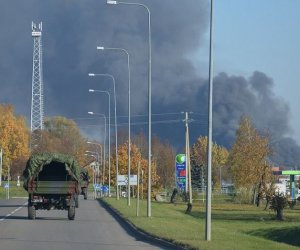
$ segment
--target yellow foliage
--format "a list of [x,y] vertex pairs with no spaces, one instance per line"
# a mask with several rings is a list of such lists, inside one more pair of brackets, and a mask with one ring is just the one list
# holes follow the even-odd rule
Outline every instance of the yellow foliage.
[[82,136],[79,129],[74,121],[64,117],[56,116],[54,117],[46,118],[44,122],[44,129],[41,133],[41,138],[40,147],[35,149],[35,152],[56,152],[68,154],[74,156],[80,165],[84,165],[85,161],[85,157],[84,156],[86,148],[86,144],[85,140]]
[[[213,143],[212,146],[212,180],[215,186],[219,186],[220,185],[219,174],[219,169],[225,166],[226,165],[229,153],[227,149],[226,148],[215,143]],[[200,136],[197,140],[196,142],[191,149],[191,160],[193,165],[202,166],[208,167],[207,166],[207,145],[208,139],[209,138]]]
[[3,176],[7,175],[8,166],[11,166],[13,163],[21,158],[27,158],[29,155],[29,130],[27,126],[23,117],[14,115],[14,108],[10,105],[1,104],[0,107],[0,136],[1,140],[0,143],[0,147],[3,151]]
[[233,177],[234,182],[237,187],[243,187],[252,188],[256,185],[261,182],[262,176],[270,176],[266,173],[270,171],[266,166],[267,157],[269,156],[271,152],[268,143],[268,138],[261,136],[253,126],[251,120],[247,117],[243,117],[240,122],[240,125],[237,131],[236,140],[234,144],[230,153],[229,159],[229,163]]
[[[147,183],[148,169],[148,160],[142,158],[140,150],[135,144],[131,144],[131,152],[130,156],[131,160],[130,174],[133,175],[137,175],[139,162],[140,162],[140,174],[141,176],[143,170],[143,183]],[[121,175],[127,175],[128,173],[128,143],[124,143],[123,145],[119,145],[118,150],[118,170],[119,170],[118,174]],[[111,184],[112,186],[116,185],[116,158],[114,154],[111,159]],[[151,164],[151,179],[154,184],[159,178],[159,177],[155,175],[155,171],[153,161]],[[106,175],[106,180],[108,180]]]

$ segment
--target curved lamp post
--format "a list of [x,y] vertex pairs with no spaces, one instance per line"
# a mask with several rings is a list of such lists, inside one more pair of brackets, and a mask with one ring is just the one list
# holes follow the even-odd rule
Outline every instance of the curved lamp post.
[[88,74],[90,77],[101,76],[105,76],[111,78],[113,83],[114,91],[114,101],[115,105],[114,107],[115,125],[115,141],[116,145],[115,149],[116,159],[116,196],[117,200],[119,200],[119,196],[118,179],[118,144],[117,127],[117,114],[116,116],[117,111],[116,97],[115,78],[110,74],[100,74],[90,73]]
[[[91,151],[87,150],[85,155],[89,156],[94,158],[98,164],[100,163],[99,158],[99,153],[95,151]],[[94,172],[93,181],[93,186],[97,183],[97,175],[100,176],[99,175],[99,168],[97,168],[97,174],[96,176],[95,172],[96,172],[95,166],[93,170],[93,174]]]
[[104,155],[103,160],[103,169],[102,182],[104,186],[104,182],[105,168],[106,163],[105,165],[106,158],[105,156],[106,140],[106,124],[107,124],[106,120],[106,116],[104,114],[92,112],[88,112],[88,114],[93,115],[95,115],[100,116],[104,118],[105,128],[105,135],[104,142],[103,157]]
[[111,175],[111,152],[110,148],[111,148],[110,136],[111,138],[110,133],[110,126],[111,128],[110,121],[111,117],[110,104],[110,93],[108,91],[104,91],[100,90],[89,89],[89,92],[95,92],[104,93],[108,95],[109,109],[108,113],[109,111],[108,128],[108,150],[109,158],[108,162],[109,182],[109,198],[110,196],[110,191]]
[[130,173],[131,165],[130,167],[131,161],[130,157],[131,153],[131,137],[130,133],[131,127],[130,120],[131,122],[131,101],[130,97],[131,85],[130,66],[130,56],[127,50],[122,48],[115,48],[107,47],[97,46],[97,50],[115,50],[120,51],[126,54],[127,55],[127,59],[128,77],[128,189],[128,195],[127,193],[128,199],[128,206],[130,206]]
[[[99,160],[99,164],[100,162],[102,166],[103,164],[103,148],[101,144],[99,143],[97,143],[88,141],[85,143],[89,144],[96,145],[100,147],[100,151],[101,163]],[[89,153],[95,153],[92,151],[86,151]]]
[[151,96],[152,88],[151,84],[152,78],[152,70],[151,53],[152,55],[151,48],[151,13],[149,8],[144,4],[138,3],[134,3],[118,1],[107,0],[107,4],[112,5],[122,4],[127,5],[134,5],[143,7],[147,12],[148,14],[148,56],[149,60],[148,67],[148,131],[149,129],[148,136],[148,177],[147,184],[148,182],[147,199],[147,216],[151,218],[151,139],[152,135],[151,128]]

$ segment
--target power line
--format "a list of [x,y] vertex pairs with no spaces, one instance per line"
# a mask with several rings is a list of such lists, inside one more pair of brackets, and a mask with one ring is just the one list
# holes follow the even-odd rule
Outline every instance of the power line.
[[[155,113],[151,115],[154,116],[158,116],[175,115],[182,115],[182,113],[180,112],[175,112],[177,113],[173,112],[174,113],[170,112],[168,113]],[[88,118],[82,117],[78,117],[74,118],[70,118],[68,119],[77,120],[87,120],[96,119],[99,117],[92,117],[94,118],[90,117]],[[138,115],[131,115],[131,118],[140,117],[148,117],[148,114],[142,114]],[[204,116],[206,117],[208,115],[197,113],[191,113],[191,115]],[[128,115],[119,115],[121,116],[117,116],[117,118],[128,118]],[[110,117],[113,118],[115,117]]]
[[[170,120],[152,121],[153,126],[154,125],[159,124],[167,124],[178,123],[178,124],[182,123],[182,120],[178,120],[180,119],[176,120]],[[105,125],[93,124],[89,124],[87,125],[79,125],[79,127],[99,127],[99,126],[101,127]],[[133,123],[130,124],[134,126],[141,125],[146,125],[149,123],[145,122],[135,122]],[[204,121],[202,122],[194,120],[190,122],[193,123],[199,124],[205,126],[207,126],[207,123]],[[129,124],[125,122],[123,123],[118,123],[117,126],[125,126]]]

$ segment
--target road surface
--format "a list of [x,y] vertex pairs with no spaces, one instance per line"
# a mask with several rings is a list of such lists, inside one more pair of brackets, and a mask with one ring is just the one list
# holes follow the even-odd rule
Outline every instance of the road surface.
[[80,195],[80,206],[76,210],[75,221],[70,221],[67,217],[67,211],[53,210],[37,210],[36,220],[27,220],[27,199],[17,198],[9,200],[0,200],[0,249],[3,250],[60,250],[102,250],[121,250],[164,249],[145,242],[143,242],[138,239],[129,231],[122,227],[106,209],[101,206],[97,200],[90,199],[85,200]]

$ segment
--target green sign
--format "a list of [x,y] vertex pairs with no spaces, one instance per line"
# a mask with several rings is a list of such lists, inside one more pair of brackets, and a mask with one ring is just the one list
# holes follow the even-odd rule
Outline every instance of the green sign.
[[177,186],[180,190],[184,190],[186,185],[186,159],[185,154],[178,154],[175,159],[176,161],[176,182]]
[[185,163],[185,154],[180,154],[176,155],[176,163],[181,164]]
[[300,171],[294,170],[283,170],[282,173],[282,175],[300,175]]

